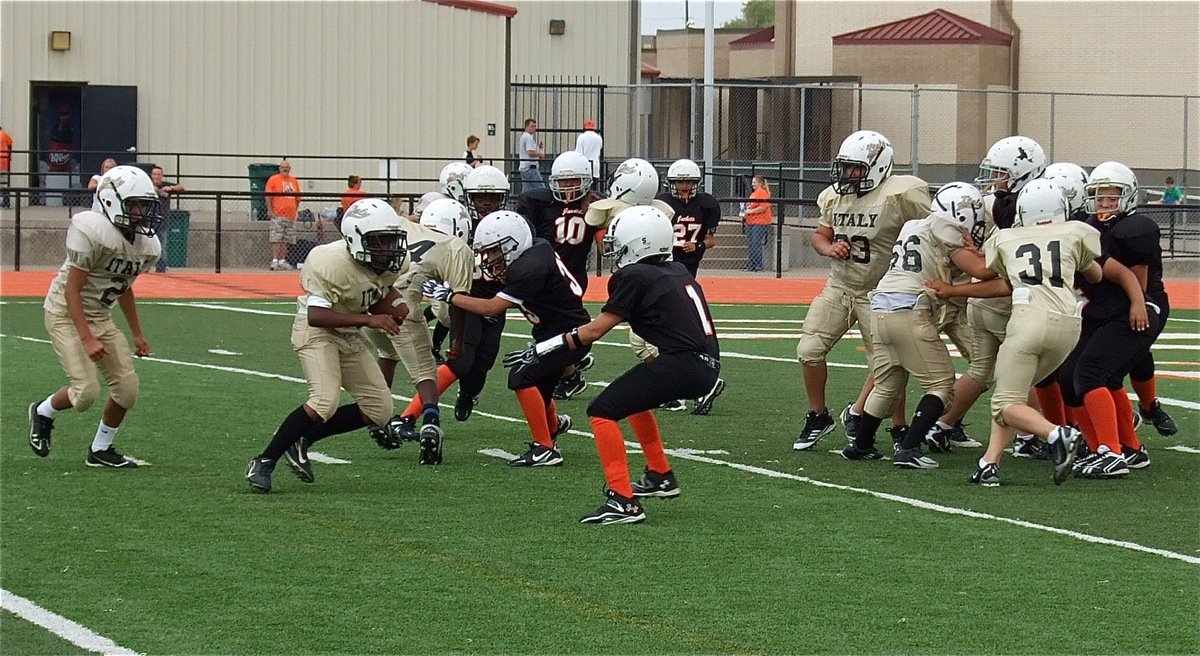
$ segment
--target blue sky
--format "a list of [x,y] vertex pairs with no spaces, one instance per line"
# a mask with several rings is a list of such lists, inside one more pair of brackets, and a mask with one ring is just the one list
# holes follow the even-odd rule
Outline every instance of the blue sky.
[[[679,29],[685,27],[685,15],[693,21],[693,26],[699,28],[704,27],[706,0],[642,0],[641,13],[641,34],[653,34],[660,29]],[[714,4],[715,24],[718,27],[729,20],[740,16],[743,1],[725,0],[717,0]]]

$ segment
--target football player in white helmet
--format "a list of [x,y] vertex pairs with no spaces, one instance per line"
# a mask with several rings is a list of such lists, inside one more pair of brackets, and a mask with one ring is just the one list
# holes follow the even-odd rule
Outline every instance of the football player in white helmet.
[[[622,210],[613,220],[605,240],[609,247],[606,254],[613,262],[613,274],[609,280],[608,299],[599,316],[573,330],[538,336],[538,341],[525,350],[510,352],[503,363],[519,373],[563,354],[585,350],[623,321],[662,349],[658,358],[640,363],[614,381],[589,404],[588,413],[607,484],[605,503],[581,519],[581,523],[598,524],[637,523],[646,519],[640,498],[678,496],[681,490],[664,452],[662,437],[651,410],[666,402],[681,397],[695,397],[714,386],[720,368],[717,335],[700,285],[681,264],[670,260],[675,233],[667,216],[653,207],[637,206]],[[620,420],[628,420],[645,456],[646,468],[641,479],[633,483],[629,474]]]
[[[308,456],[308,447],[321,439],[359,429],[369,424],[386,425],[394,410],[390,391],[361,328],[371,328],[395,335],[410,309],[393,285],[407,271],[406,228],[407,224],[384,199],[362,199],[351,205],[343,215],[340,228],[344,240],[317,246],[311,250],[299,277],[303,293],[298,298],[298,309],[292,327],[291,342],[302,366],[308,386],[308,399],[285,418],[264,450],[247,465],[246,478],[253,490],[271,492],[273,472],[281,457],[301,480],[311,484],[315,478]],[[341,389],[349,392],[355,402],[339,406]]]
[[[590,318],[582,303],[582,290],[547,241],[534,237],[525,218],[515,212],[497,211],[483,218],[476,227],[472,246],[482,259],[482,268],[495,279],[503,282],[504,288],[489,299],[455,292],[443,283],[428,280],[422,287],[427,296],[484,317],[501,316],[511,308],[518,307],[532,325],[533,339],[542,340],[549,336],[571,331],[588,322]],[[552,393],[566,367],[577,364],[590,349],[586,348],[561,352],[534,365],[510,372],[508,386],[515,393],[524,413],[532,438],[527,452],[510,462],[511,466],[530,467],[559,465],[564,461],[555,440],[571,426],[570,416],[557,414]]]
[[68,383],[44,399],[29,404],[29,443],[34,452],[43,458],[49,455],[55,418],[65,409],[87,410],[101,395],[96,372],[103,374],[109,388],[99,427],[84,460],[89,467],[134,468],[138,462],[118,452],[112,445],[124,417],[137,401],[139,386],[127,340],[112,318],[112,304],[119,304],[133,334],[135,355],[148,356],[151,350],[140,325],[132,286],[138,274],[152,269],[161,255],[161,244],[153,237],[161,222],[158,193],[146,173],[131,166],[115,166],[101,176],[96,194],[100,211],[81,211],[72,217],[66,239],[67,257],[51,284],[43,305],[47,330]]
[[[818,196],[820,215],[811,245],[816,253],[833,261],[829,280],[808,310],[797,349],[809,403],[804,425],[793,445],[793,450],[807,450],[835,428],[826,403],[827,354],[854,323],[858,323],[869,358],[874,345],[871,332],[872,312],[868,296],[888,269],[892,247],[904,223],[929,216],[931,200],[926,182],[913,176],[892,174],[892,144],[882,135],[870,130],[852,133],[844,140],[831,166],[831,185]],[[850,436],[873,384],[868,377],[857,400],[843,411],[842,418]],[[897,403],[893,420],[895,432],[906,431],[903,403]]]
[[981,162],[979,176],[975,182],[985,194],[996,191],[1006,191],[1013,194],[1019,193],[1025,184],[1042,176],[1047,163],[1043,148],[1035,140],[1022,136],[1012,136],[1001,139],[992,145]]
[[1067,162],[1059,162],[1047,166],[1042,177],[1048,180],[1052,180],[1059,184],[1067,198],[1070,207],[1072,220],[1086,220],[1087,216],[1084,206],[1088,173],[1081,167],[1076,164]]
[[504,173],[496,167],[489,165],[481,165],[471,170],[463,181],[464,194],[467,200],[461,201],[471,214],[472,220],[477,222],[483,217],[498,210],[504,209],[510,189],[510,183]]
[[421,223],[421,218],[424,212],[429,205],[436,201],[451,198],[444,193],[437,191],[431,191],[423,194],[414,205],[412,214],[407,218],[414,223]]
[[439,175],[439,184],[441,193],[465,205],[467,201],[465,195],[465,178],[476,168],[464,162],[451,162],[443,167]]

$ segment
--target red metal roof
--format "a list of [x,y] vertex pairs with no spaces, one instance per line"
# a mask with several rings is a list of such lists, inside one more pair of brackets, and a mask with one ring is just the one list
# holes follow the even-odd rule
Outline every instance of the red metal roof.
[[659,78],[662,74],[661,70],[643,61],[640,65],[640,76],[644,78]]
[[833,45],[956,44],[1010,45],[1013,37],[1008,34],[942,9],[937,9],[929,13],[834,36]]
[[424,0],[427,2],[462,9],[476,11],[511,18],[517,14],[518,8],[498,3],[482,0]]
[[774,25],[729,42],[729,46],[731,50],[741,50],[764,49],[773,48],[775,31]]

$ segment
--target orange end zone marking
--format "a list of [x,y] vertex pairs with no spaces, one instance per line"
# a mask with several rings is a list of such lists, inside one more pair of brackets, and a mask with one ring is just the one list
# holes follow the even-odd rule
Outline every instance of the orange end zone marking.
[[[298,274],[294,272],[261,272],[217,273],[184,271],[163,274],[149,273],[139,276],[133,288],[139,298],[215,299],[272,299],[293,298],[301,293]],[[707,299],[713,303],[808,304],[823,288],[826,280],[806,278],[732,278],[712,277],[702,272],[699,279]],[[52,270],[24,271],[0,271],[0,297],[43,297],[56,273]],[[1200,310],[1200,280],[1169,280],[1165,282],[1173,309]],[[585,301],[602,302],[607,299],[607,277],[591,277]]]

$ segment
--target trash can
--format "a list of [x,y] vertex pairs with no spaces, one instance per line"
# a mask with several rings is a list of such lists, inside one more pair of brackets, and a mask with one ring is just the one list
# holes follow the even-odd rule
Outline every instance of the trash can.
[[250,220],[265,220],[269,218],[265,197],[262,193],[270,177],[280,172],[278,164],[253,163],[248,166],[251,196],[251,203]]
[[165,251],[162,256],[166,261],[169,267],[187,267],[188,243],[190,220],[190,211],[171,209],[167,214],[165,240]]

